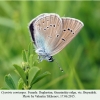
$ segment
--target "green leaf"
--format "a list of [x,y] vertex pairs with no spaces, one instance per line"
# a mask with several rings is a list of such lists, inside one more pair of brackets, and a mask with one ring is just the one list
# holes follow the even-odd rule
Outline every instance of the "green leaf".
[[21,77],[18,82],[18,89],[21,89],[22,90],[24,86],[24,83]]
[[31,54],[29,58],[29,63],[30,67],[33,67],[33,54]]
[[14,72],[20,76],[17,70],[14,70]]
[[27,62],[27,60],[26,51],[24,50],[22,51],[23,61],[26,62]]
[[35,50],[35,46],[33,42],[31,43],[32,53],[34,56],[36,54]]
[[36,79],[32,81],[32,85],[39,81],[48,75],[52,74],[51,73],[47,71],[43,73],[35,78]]
[[26,75],[23,69],[19,66],[15,64],[13,65],[19,74],[20,76],[23,80],[26,85],[27,85]]
[[29,76],[28,81],[31,86],[31,84],[32,82],[40,71],[41,70],[37,67],[32,67],[29,71]]
[[39,62],[37,59],[33,64],[33,66],[37,66]]
[[39,63],[38,56],[36,53],[33,58],[33,62],[34,60],[33,65],[35,66]]
[[9,74],[5,76],[5,81],[8,86],[12,89],[16,89],[15,83],[14,82],[10,74]]

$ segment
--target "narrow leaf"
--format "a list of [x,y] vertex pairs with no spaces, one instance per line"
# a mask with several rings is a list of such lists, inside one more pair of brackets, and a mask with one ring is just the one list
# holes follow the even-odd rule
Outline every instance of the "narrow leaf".
[[37,66],[39,62],[40,61],[36,60],[33,62],[33,66]]
[[34,60],[33,65],[35,66],[39,63],[38,56],[36,53],[33,58],[33,62]]
[[24,50],[22,51],[23,61],[26,62],[27,62],[27,60],[26,51]]
[[34,80],[36,76],[40,71],[41,70],[37,67],[32,67],[29,71],[29,76],[28,81],[31,86],[32,81]]
[[21,89],[22,90],[24,86],[24,83],[21,77],[18,82],[18,89]]
[[34,62],[33,58],[33,54],[31,54],[29,59],[29,63],[30,67],[33,67]]
[[16,89],[15,83],[14,82],[10,74],[9,74],[5,76],[5,81],[8,86],[12,89]]
[[27,82],[25,73],[23,69],[19,66],[15,64],[13,65],[19,74],[20,76],[23,80],[26,85],[27,85]]
[[32,81],[32,85],[39,81],[48,75],[52,73],[49,72],[47,71],[43,73],[35,78],[36,79]]

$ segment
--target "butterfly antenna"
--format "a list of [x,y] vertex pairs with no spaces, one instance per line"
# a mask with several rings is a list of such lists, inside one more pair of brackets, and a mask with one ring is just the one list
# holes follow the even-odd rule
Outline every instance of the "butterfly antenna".
[[55,61],[61,71],[62,73],[63,71],[63,70],[59,63],[58,63],[56,59]]

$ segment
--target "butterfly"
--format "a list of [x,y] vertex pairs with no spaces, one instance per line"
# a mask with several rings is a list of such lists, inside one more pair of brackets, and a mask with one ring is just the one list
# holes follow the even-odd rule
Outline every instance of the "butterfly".
[[74,18],[66,17],[61,17],[57,14],[53,13],[44,13],[37,16],[37,17],[30,21],[29,25],[29,29],[32,39],[33,42],[35,47],[35,52],[38,54],[39,58],[40,61],[45,60],[50,61],[48,62],[52,62],[54,61],[53,56],[61,51],[73,38],[77,35],[84,25],[80,20]]

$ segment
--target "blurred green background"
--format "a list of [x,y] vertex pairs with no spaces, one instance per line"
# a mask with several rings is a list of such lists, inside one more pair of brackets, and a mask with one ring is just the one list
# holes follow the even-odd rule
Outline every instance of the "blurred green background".
[[51,63],[46,61],[41,62],[38,66],[42,69],[43,72],[47,70],[52,74],[48,76],[34,85],[34,89],[100,89],[100,2],[98,1],[79,1],[27,1],[0,1],[0,87],[5,87],[4,76],[7,74],[11,73],[11,74],[16,82],[16,85],[19,78],[15,72],[14,73],[14,69],[13,64],[21,64],[22,60],[22,50],[25,49],[27,50],[28,45],[31,41],[28,28],[28,24],[33,18],[42,13],[56,13],[63,17],[63,16],[76,18],[80,20],[84,23],[84,27],[83,28],[77,36],[69,43],[65,49],[64,49],[58,54],[53,57],[59,62],[59,63],[62,67],[64,71],[63,73],[59,70],[58,66],[55,62]]

